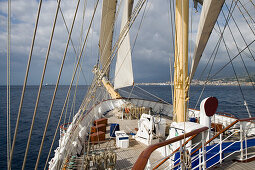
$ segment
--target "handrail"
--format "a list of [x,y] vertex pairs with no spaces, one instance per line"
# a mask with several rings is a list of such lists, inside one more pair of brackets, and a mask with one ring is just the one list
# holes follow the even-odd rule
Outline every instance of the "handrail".
[[[234,115],[230,113],[224,112],[216,112],[215,114],[222,116],[229,117],[229,118],[233,118],[237,119],[238,118]],[[192,108],[189,108],[189,110],[196,111],[200,111],[200,110]]]
[[[177,149],[172,152],[170,156],[168,156],[164,159],[157,165],[152,169],[154,170],[158,168],[166,161],[171,157],[171,155],[175,154],[180,148],[179,146]],[[199,134],[196,134],[191,137],[186,141],[184,142],[186,143],[182,144],[182,148],[183,147],[190,141]]]
[[[223,129],[212,138],[208,140],[205,144],[205,146],[216,138],[221,134],[223,133],[234,125],[238,122],[248,121],[255,120],[255,117],[250,118],[238,119],[237,120],[233,122],[225,128]],[[199,147],[194,151],[190,154],[192,155],[198,151],[198,150],[202,148],[202,146]]]
[[183,139],[194,135],[202,132],[209,129],[207,128],[209,127],[204,127],[197,129],[186,134],[181,135],[167,140],[156,144],[151,145],[144,150],[139,156],[137,160],[132,169],[133,170],[143,169],[145,168],[147,163],[150,156],[153,151],[159,148],[170,144],[178,141]]

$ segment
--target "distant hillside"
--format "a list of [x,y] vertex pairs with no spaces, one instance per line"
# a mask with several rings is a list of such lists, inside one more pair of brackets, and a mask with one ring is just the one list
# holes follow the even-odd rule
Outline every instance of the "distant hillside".
[[[255,82],[255,74],[251,74],[253,75],[250,75],[250,79],[249,76],[238,76],[238,80],[241,82]],[[221,78],[212,80],[213,81],[219,81],[219,80],[223,82],[226,82],[237,81],[236,77],[229,77],[225,78]]]

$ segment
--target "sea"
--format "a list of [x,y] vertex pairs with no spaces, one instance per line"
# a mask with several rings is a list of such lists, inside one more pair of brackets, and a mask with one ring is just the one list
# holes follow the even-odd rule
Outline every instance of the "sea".
[[[239,86],[206,86],[203,91],[203,86],[191,86],[190,93],[189,108],[194,108],[199,109],[199,104],[203,98],[214,96],[219,100],[218,112],[232,113],[234,115],[239,118],[244,118],[248,117],[247,109],[244,105],[244,101],[245,99],[252,117],[255,117],[255,102],[254,98],[255,94],[255,89],[251,86],[243,86],[241,92]],[[21,169],[24,157],[28,136],[35,107],[35,104],[38,91],[38,86],[27,86],[26,90],[18,128],[18,132],[12,162],[12,169]],[[46,122],[55,86],[47,85],[48,86],[43,86],[37,112],[34,126],[32,134],[30,146],[26,163],[26,169],[34,169]],[[69,86],[61,85],[58,89],[45,139],[38,169],[43,169],[46,162],[46,160],[61,111],[63,107],[67,92]],[[172,90],[170,86],[163,85],[143,86],[142,85],[134,88],[130,87],[119,90],[120,94],[126,97],[145,98],[151,100],[161,100],[172,103]],[[6,98],[6,86],[0,86],[0,152],[0,169],[6,169],[7,166],[6,145],[6,111],[7,105]],[[75,85],[72,89],[70,98],[68,102],[68,107],[65,108],[62,123],[68,122],[72,116],[76,113],[87,91],[88,86],[77,86],[77,91],[75,91]],[[20,99],[22,90],[22,86],[11,86],[11,107],[11,136],[13,137],[19,106]],[[57,138],[54,144],[54,149],[58,146],[59,132]],[[50,157],[51,159],[53,157],[54,153],[52,150]]]

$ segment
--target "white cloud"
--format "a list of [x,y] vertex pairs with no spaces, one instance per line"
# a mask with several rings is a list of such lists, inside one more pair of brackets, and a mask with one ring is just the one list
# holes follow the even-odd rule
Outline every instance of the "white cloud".
[[[162,72],[158,69],[169,70],[169,56],[173,57],[173,38],[171,35],[171,25],[169,11],[169,2],[164,0],[159,1],[149,1],[147,6],[146,13],[133,53],[133,64],[135,72],[135,80],[150,81],[141,77],[150,77],[152,82],[154,77],[146,76],[152,74],[160,75],[164,80],[169,79],[169,73],[162,74]],[[30,49],[38,5],[38,1],[34,0],[12,0],[12,45],[11,50],[12,56],[12,60],[18,67],[12,66],[13,72],[18,72],[18,75],[13,75],[13,81],[16,84],[22,84],[26,65]],[[31,74],[31,81],[40,77],[48,45],[57,4],[56,0],[43,1],[33,56],[32,63],[38,66],[37,70]],[[61,16],[59,13],[49,60],[51,68],[53,66],[56,73],[50,75],[52,80],[56,79],[58,71],[64,52],[68,35]],[[91,75],[91,70],[97,59],[98,55],[98,46],[101,15],[101,0],[100,2],[93,26],[87,44],[87,48],[85,52],[86,60],[84,63],[88,75]],[[0,20],[0,54],[1,58],[5,58],[6,54],[6,25],[7,1],[0,1]],[[83,1],[81,1],[72,36],[72,40],[77,51],[80,43],[83,6]],[[239,26],[248,44],[254,39],[254,35],[247,26],[246,22],[242,17],[237,7],[233,14],[239,24]],[[64,14],[69,30],[71,25],[77,1],[61,1],[61,8]],[[201,67],[206,63],[212,52],[218,40],[218,36],[214,31],[209,41],[208,46],[205,51],[204,56],[201,60]],[[193,8],[192,23],[192,30],[190,38],[191,46],[189,52],[191,55],[195,40],[200,11],[195,13]],[[95,1],[88,1],[85,18],[85,25],[83,33],[83,40],[86,33],[93,10]],[[224,36],[225,40],[233,56],[238,52],[227,27]],[[231,19],[229,23],[233,31],[239,47],[243,48],[246,46],[234,23]],[[66,60],[66,66],[71,73],[75,56],[70,43]],[[223,43],[221,43],[216,63],[224,63],[228,61]],[[131,46],[138,29],[142,15],[139,15],[131,30]],[[122,12],[117,19],[117,27],[115,30],[115,40],[117,39],[119,30],[120,20]],[[253,17],[255,13],[249,6],[249,0],[243,0],[243,4],[245,5]],[[63,81],[65,84],[69,83],[70,77],[64,76]],[[222,29],[225,22],[221,15],[220,24]],[[5,71],[5,60],[1,65],[1,72]],[[153,73],[148,70],[144,71],[146,67],[151,69]],[[226,8],[223,8],[225,13],[227,14]],[[142,8],[140,14],[144,13]],[[0,84],[5,84],[2,80]],[[19,68],[21,71],[15,71]],[[1,76],[6,75],[3,72]],[[193,7],[193,6],[190,7],[190,11]],[[53,71],[53,68],[48,69]],[[146,59],[146,66],[144,64]],[[134,4],[135,7],[137,1]]]

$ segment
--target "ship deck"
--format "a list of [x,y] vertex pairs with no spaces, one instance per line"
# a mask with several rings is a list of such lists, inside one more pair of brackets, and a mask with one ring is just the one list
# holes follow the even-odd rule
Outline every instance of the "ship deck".
[[[132,168],[142,151],[146,149],[147,145],[135,140],[130,134],[131,132],[136,133],[136,129],[138,128],[138,120],[126,120],[128,119],[123,120],[115,117],[116,110],[113,110],[105,116],[108,120],[108,125],[106,128],[106,133],[105,140],[97,144],[91,144],[90,148],[90,152],[106,152],[110,151],[116,153],[117,157],[115,167],[112,169],[132,169]],[[222,164],[213,167],[213,169],[227,169],[231,170],[248,169],[254,169],[255,165],[255,161],[248,162],[244,163],[245,162],[232,161],[235,159],[239,159],[241,153],[235,154],[229,157],[228,159],[224,160]],[[114,137],[110,137],[110,124],[115,123],[120,125],[120,130],[124,132],[129,135],[129,144],[129,148],[120,148],[116,147],[116,141]],[[151,155],[149,159],[151,165],[155,166],[164,158],[156,149]],[[83,169],[84,163],[83,159],[85,154],[83,154],[76,158],[75,163],[76,165],[71,169]],[[255,155],[255,147],[251,147],[247,152],[251,155]],[[169,166],[167,162],[162,164],[159,169],[165,169]],[[86,149],[81,152],[86,154]],[[168,120],[168,125],[172,121]],[[165,140],[164,138],[159,140]],[[255,156],[254,158],[253,160],[255,160]]]
[[[142,153],[143,150],[147,148],[147,145],[144,144],[135,140],[135,139],[130,136],[129,139],[129,147],[127,148],[116,148],[115,152],[117,153],[116,169],[131,169],[141,153]],[[135,132],[135,128],[138,128],[138,120],[123,120],[119,119],[112,115],[113,113],[114,115],[114,111],[107,114],[108,122],[111,123],[117,123],[120,125],[120,129],[121,131],[125,131],[128,134],[130,134],[130,132]],[[163,157],[158,151],[154,151],[151,155],[149,160],[151,164],[152,163],[161,159],[163,159]],[[159,168],[163,169],[166,168],[167,164]],[[107,137],[109,138],[109,133],[107,133]],[[107,130],[109,130],[109,126],[108,125]]]
[[[142,152],[144,150],[147,148],[147,145],[137,141],[129,135],[129,147],[127,148],[120,148],[116,147],[116,142],[115,138],[111,137],[110,136],[110,125],[111,123],[115,123],[119,124],[120,128],[120,130],[126,132],[126,134],[130,134],[130,132],[132,132],[136,133],[135,129],[138,128],[138,120],[129,120],[125,119],[125,120],[118,119],[118,118],[114,116],[116,110],[114,110],[110,112],[105,116],[108,120],[108,125],[106,128],[106,133],[105,140],[99,143],[90,145],[90,151],[98,152],[111,150],[111,151],[115,152],[117,156],[115,168],[113,169],[131,169]],[[82,154],[77,157],[72,161],[76,163],[75,164],[71,169],[76,169],[78,170],[83,169],[84,165],[83,159],[85,154]],[[150,163],[154,163],[159,160],[163,159],[163,157],[158,151],[154,151],[151,155],[149,159]],[[167,164],[160,166],[160,169],[165,169],[167,165]],[[82,153],[86,152],[86,148],[85,150],[82,150]],[[159,140],[163,140],[165,139],[161,139]],[[68,169],[70,168],[65,168]]]
[[240,153],[236,154],[232,156],[230,156],[230,158],[226,160],[221,164],[214,167],[213,168],[213,169],[217,169],[232,170],[250,170],[255,169],[255,156],[254,158],[255,152],[255,147],[252,147],[248,149],[248,161],[250,157],[250,161],[245,162],[241,162],[237,160],[240,158]]

